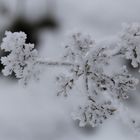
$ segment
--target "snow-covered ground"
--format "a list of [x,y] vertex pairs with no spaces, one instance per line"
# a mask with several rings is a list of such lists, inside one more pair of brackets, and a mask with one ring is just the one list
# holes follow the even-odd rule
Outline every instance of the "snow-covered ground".
[[118,120],[116,120],[113,116],[112,119],[105,122],[105,124],[96,129],[79,128],[77,123],[72,120],[70,114],[73,109],[74,100],[69,99],[59,98],[55,97],[55,92],[54,85],[51,79],[53,76],[49,74],[46,78],[47,78],[46,83],[40,84],[35,83],[30,87],[24,89],[17,85],[17,83],[12,83],[4,79],[0,80],[1,89],[0,94],[0,139],[5,140],[45,140],[69,140],[73,139],[80,140],[93,140],[91,139],[99,140],[103,140],[101,139],[108,140],[132,140],[136,138],[130,130]]

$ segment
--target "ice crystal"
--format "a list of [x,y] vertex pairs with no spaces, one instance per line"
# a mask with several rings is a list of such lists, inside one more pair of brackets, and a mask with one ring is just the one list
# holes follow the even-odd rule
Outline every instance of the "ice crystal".
[[131,60],[131,63],[134,68],[139,66],[140,62],[140,25],[136,23],[135,23],[128,25],[126,24],[124,27],[122,32],[121,33],[120,38],[121,40],[120,43],[122,55],[123,53],[126,58],[127,59]]
[[5,35],[6,35],[3,39],[1,46],[1,50],[2,48],[4,51],[9,53],[8,55],[1,58],[1,61],[4,66],[5,66],[3,70],[2,71],[5,76],[11,75],[14,72],[17,78],[19,78],[21,82],[26,85],[29,81],[32,76],[36,77],[39,71],[33,71],[35,70],[34,68],[36,64],[36,58],[38,57],[38,53],[36,49],[34,49],[34,44],[27,44],[25,43],[26,39],[26,34],[22,32],[17,32],[13,33],[9,32],[6,32]]

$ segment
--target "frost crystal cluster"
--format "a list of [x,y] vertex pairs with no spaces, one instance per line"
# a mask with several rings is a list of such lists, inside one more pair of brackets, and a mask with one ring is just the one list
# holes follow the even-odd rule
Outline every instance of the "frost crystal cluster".
[[120,42],[121,52],[125,57],[127,59],[131,60],[131,63],[133,67],[138,67],[140,63],[140,24],[136,23],[134,23],[130,25],[124,25],[123,31],[120,35],[120,40],[121,40]]
[[[69,67],[70,69],[71,76],[66,76],[62,75],[58,78],[61,89],[58,93],[67,96],[70,90],[72,90],[72,89],[76,82],[81,81],[82,78],[83,80],[83,85],[85,93],[86,99],[87,99],[85,105],[82,104],[74,114],[72,115],[74,119],[78,119],[79,121],[80,126],[83,126],[90,125],[94,127],[100,124],[101,124],[107,119],[117,112],[118,108],[117,104],[122,102],[129,97],[128,92],[135,89],[137,84],[138,84],[138,80],[130,75],[127,70],[126,67],[120,68],[121,69],[117,72],[112,73],[108,75],[105,71],[105,66],[109,67],[110,59],[111,57],[112,59],[111,53],[108,53],[108,48],[98,48],[94,40],[93,40],[88,36],[83,37],[83,35],[79,33],[72,36],[71,43],[71,44],[65,46],[66,51],[66,55],[64,55],[64,57],[68,62],[74,64]],[[114,102],[115,99],[115,104]]]
[[132,76],[127,69],[127,66],[122,66],[116,71],[111,72],[112,70],[112,65],[111,61],[116,60],[113,58],[123,57],[123,58],[131,60],[131,63],[134,68],[139,66],[140,62],[140,25],[135,23],[136,24],[126,25],[116,40],[115,45],[110,46],[109,44],[103,45],[99,45],[88,35],[84,35],[81,33],[76,33],[72,35],[68,42],[65,46],[65,53],[62,58],[63,61],[49,61],[45,58],[39,58],[37,50],[34,49],[34,44],[26,44],[26,37],[25,33],[21,32],[17,32],[13,33],[9,32],[6,32],[6,36],[3,40],[0,48],[9,53],[7,56],[1,58],[1,61],[4,66],[3,73],[6,76],[11,74],[14,72],[17,78],[18,78],[26,85],[32,77],[36,79],[40,71],[39,70],[40,65],[51,66],[64,66],[68,71],[67,75],[63,73],[57,76],[56,80],[57,79],[59,87],[57,94],[58,96],[62,95],[68,97],[71,92],[70,91],[74,90],[73,86],[77,86],[77,83],[81,83],[80,85],[85,97],[85,102],[80,105],[76,111],[72,113],[73,119],[78,120],[80,126],[90,125],[93,127],[97,126],[102,123],[107,119],[114,115],[119,115],[122,121],[129,125],[133,131],[140,135],[140,121],[137,121],[128,110],[128,109],[124,104],[124,100],[127,100],[132,91],[135,90],[139,80]]
[[75,120],[80,120],[79,126],[84,127],[82,126],[91,125],[93,127],[99,126],[98,125],[103,123],[103,121],[110,117],[112,115],[113,115],[116,110],[111,106],[111,102],[106,102],[98,104],[90,97],[89,98],[87,104],[78,108],[78,112],[73,113],[72,115]]
[[21,82],[26,85],[31,77],[31,76],[35,76],[39,73],[36,71],[37,72],[32,71],[35,70],[36,60],[38,56],[38,54],[37,50],[34,49],[34,45],[32,44],[26,44],[26,34],[22,32],[16,32],[14,33],[8,32],[5,33],[6,37],[2,39],[4,40],[3,41],[1,45],[1,49],[5,50],[4,51],[9,53],[8,55],[1,58],[1,61],[4,66],[5,66],[2,72],[6,76],[10,75],[14,72],[17,78],[19,78]]

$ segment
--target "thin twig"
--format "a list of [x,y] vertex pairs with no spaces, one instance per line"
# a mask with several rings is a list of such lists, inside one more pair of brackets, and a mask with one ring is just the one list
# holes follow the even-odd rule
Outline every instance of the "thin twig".
[[52,61],[45,59],[38,59],[36,62],[36,63],[44,65],[53,66],[73,66],[76,65],[70,62],[66,62],[56,61]]

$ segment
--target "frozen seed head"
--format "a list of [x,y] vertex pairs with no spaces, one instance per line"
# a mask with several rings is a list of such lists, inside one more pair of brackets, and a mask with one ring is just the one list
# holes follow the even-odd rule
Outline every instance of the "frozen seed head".
[[1,62],[4,66],[4,68],[2,71],[5,76],[12,75],[10,74],[15,73],[16,77],[16,78],[23,79],[24,79],[24,83],[25,81],[27,82],[31,75],[33,75],[34,74],[30,71],[33,71],[35,66],[36,60],[37,56],[38,58],[38,53],[36,49],[34,49],[34,44],[26,44],[26,38],[27,38],[25,33],[23,32],[15,32],[13,33],[6,31],[5,36],[3,39],[1,46],[1,49],[5,51],[10,53],[8,55],[1,58]]

